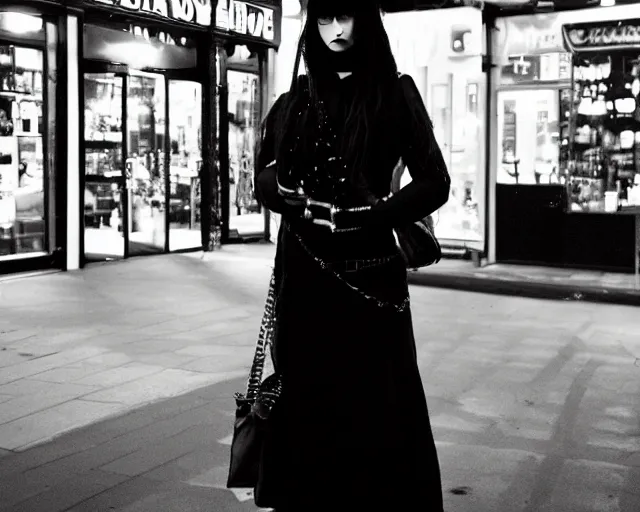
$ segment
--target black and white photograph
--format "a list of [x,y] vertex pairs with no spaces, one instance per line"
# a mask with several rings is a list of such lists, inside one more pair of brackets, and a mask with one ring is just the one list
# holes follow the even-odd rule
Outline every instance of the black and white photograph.
[[0,0],[0,512],[640,512],[640,0]]

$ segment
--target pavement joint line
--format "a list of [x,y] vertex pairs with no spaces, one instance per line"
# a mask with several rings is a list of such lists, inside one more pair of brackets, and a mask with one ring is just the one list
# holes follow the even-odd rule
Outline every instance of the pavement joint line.
[[[90,496],[84,498],[68,507],[64,508],[61,512],[66,512],[76,507],[82,503],[89,500],[94,498],[105,492],[109,491],[128,481],[127,479],[123,479],[123,480],[112,485],[108,485],[107,488],[101,490]],[[41,491],[22,500],[12,504],[12,507],[18,506],[26,501],[31,500],[49,491],[50,489],[49,487],[45,487]],[[108,474],[115,476],[119,476],[112,473]],[[74,475],[69,478],[82,475]]]
[[[99,470],[118,476],[125,476],[130,478],[143,477],[147,474],[155,471],[167,465],[171,464],[195,451],[195,450],[183,453],[147,470],[135,475],[130,475],[114,472],[103,468],[111,463],[134,454],[144,449],[142,448],[132,452],[100,466]],[[193,425],[181,431],[162,439],[163,442],[183,434],[188,431],[197,429],[200,425]]]
[[[60,406],[77,400],[81,399],[81,397],[87,395],[81,395],[72,398],[61,401],[29,413],[22,416],[16,417],[8,421],[4,422],[0,422],[0,426],[7,425],[16,421],[27,418],[30,416],[41,413]],[[90,390],[87,394],[95,393],[98,390]],[[10,404],[11,401],[5,402]],[[15,398],[20,398],[19,396]]]
[[[86,394],[79,395],[69,399],[38,410],[22,416],[14,418],[6,422],[0,423],[0,425],[8,424],[15,421],[34,415],[73,401],[84,401],[94,403],[104,403],[122,405],[128,405],[127,403],[110,400],[93,400],[86,398],[93,394],[112,389],[124,385],[129,384],[153,375],[155,375],[171,368],[162,368],[154,373],[145,375],[141,377],[132,380],[106,386],[102,387],[94,386],[96,389],[88,390]],[[142,407],[148,405],[152,405],[165,400],[193,392],[195,390],[188,390],[184,393],[181,393],[177,395],[165,397],[160,397],[149,401],[131,405],[125,410],[128,410],[133,407]],[[37,380],[40,382],[50,382],[36,379],[33,378],[41,373],[45,373],[51,370],[46,370],[40,373],[18,379],[18,381],[27,378]],[[213,374],[219,372],[188,370],[194,373],[205,374]],[[108,368],[102,371],[107,371],[131,364],[130,362],[117,367]],[[245,370],[243,367],[237,371]],[[196,358],[193,360],[198,360],[202,358]],[[5,384],[7,384],[17,381],[12,381]],[[17,396],[14,398],[21,398]]]
[[[175,418],[180,415],[189,412],[200,407],[208,406],[211,402],[207,400],[204,404],[188,408],[158,419],[157,418],[137,427],[132,428],[96,444],[89,449],[95,449],[105,444],[149,427],[152,424]],[[92,425],[125,418],[141,410],[146,406],[154,405],[149,403],[141,405],[134,405],[109,417],[105,417]],[[87,448],[82,448],[77,450],[47,461],[32,467],[24,469],[19,473],[23,474],[60,461],[79,454],[88,450]],[[59,435],[54,437],[51,441],[65,437],[73,434],[88,427],[89,426],[85,425],[65,431]],[[16,456],[26,452],[19,448],[12,450],[7,450]],[[26,451],[37,448],[42,445],[29,446]],[[200,400],[206,400],[201,397]],[[136,450],[130,453],[134,453]]]

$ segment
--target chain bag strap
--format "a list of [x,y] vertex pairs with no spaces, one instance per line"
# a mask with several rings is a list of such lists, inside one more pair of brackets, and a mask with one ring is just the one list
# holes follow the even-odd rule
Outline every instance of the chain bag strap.
[[369,295],[350,283],[342,276],[338,273],[332,270],[330,265],[312,252],[297,233],[293,232],[287,223],[285,227],[296,239],[299,244],[303,249],[313,260],[317,262],[324,271],[332,275],[351,289],[366,299],[373,302],[380,308],[391,308],[400,313],[406,310],[410,304],[410,298],[408,294],[400,304],[383,301],[374,296]]
[[268,347],[273,343],[275,328],[276,282],[274,269],[271,278],[263,316],[260,328],[253,361],[248,381],[246,394],[235,393],[236,407],[236,416],[230,454],[230,463],[227,484],[227,488],[254,488],[257,496],[262,492],[260,473],[266,423],[272,408],[282,392],[282,380],[280,375],[275,373],[262,380]]

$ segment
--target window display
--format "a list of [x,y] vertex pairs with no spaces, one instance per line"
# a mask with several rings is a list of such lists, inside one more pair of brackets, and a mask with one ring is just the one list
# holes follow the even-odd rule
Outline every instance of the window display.
[[573,123],[570,143],[572,158],[569,163],[569,183],[570,203],[572,211],[602,212],[614,212],[624,208],[640,206],[640,105],[638,101],[640,93],[640,53],[627,53],[597,54],[589,56],[574,56]]
[[4,258],[47,251],[45,211],[45,180],[43,134],[43,51],[11,45],[0,45],[0,258]]
[[503,184],[556,184],[565,182],[566,151],[561,151],[563,133],[566,137],[568,121],[566,107],[569,91],[554,89],[541,89],[537,90],[500,91],[498,95],[498,169],[497,182]]

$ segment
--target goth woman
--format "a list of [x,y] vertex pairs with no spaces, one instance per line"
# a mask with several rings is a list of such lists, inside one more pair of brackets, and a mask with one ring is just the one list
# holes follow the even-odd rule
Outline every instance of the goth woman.
[[[448,198],[450,179],[424,104],[412,78],[398,73],[376,0],[310,0],[290,91],[278,99],[264,122],[255,187],[264,206],[282,215],[275,265],[277,288],[275,339],[272,352],[276,371],[282,375],[283,391],[273,410],[262,466],[263,484],[271,490],[266,504],[281,512],[377,510],[443,512],[440,469],[417,359],[405,264],[396,245],[393,229],[422,219],[442,206]],[[401,157],[413,180],[393,196],[389,197],[392,172]],[[301,57],[307,73],[297,76]]]

